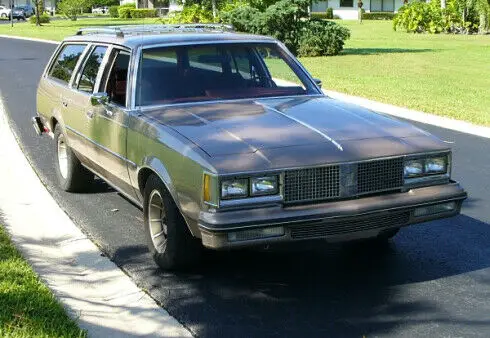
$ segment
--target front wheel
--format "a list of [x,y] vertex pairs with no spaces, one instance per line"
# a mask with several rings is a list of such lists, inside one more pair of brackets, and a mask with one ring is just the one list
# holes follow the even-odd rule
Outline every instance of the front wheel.
[[155,175],[151,175],[148,179],[144,191],[144,215],[145,235],[149,249],[156,263],[164,270],[177,270],[191,266],[199,260],[201,252],[202,246],[198,239],[194,238],[190,232],[184,219],[176,205],[161,180]]
[[79,192],[87,190],[94,180],[94,174],[84,167],[74,153],[67,143],[66,137],[59,124],[57,124],[54,132],[56,161],[55,169],[59,184],[62,189],[69,192]]

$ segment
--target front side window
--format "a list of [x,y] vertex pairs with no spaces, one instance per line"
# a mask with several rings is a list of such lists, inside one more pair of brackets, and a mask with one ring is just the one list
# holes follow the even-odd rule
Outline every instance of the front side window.
[[127,84],[128,72],[130,60],[130,55],[128,52],[120,50],[115,50],[112,56],[111,61],[112,62],[108,72],[105,77],[106,79],[101,82],[106,84],[103,87],[105,91],[108,95],[111,103],[122,107],[126,106]]
[[87,45],[68,45],[64,46],[53,65],[49,73],[49,76],[56,79],[68,84],[70,80],[76,65],[78,61],[86,46]]
[[93,51],[88,58],[84,66],[80,79],[78,86],[79,90],[84,92],[93,93],[98,73],[103,59],[108,48],[103,46],[97,46]]
[[136,91],[136,104],[142,106],[185,102],[265,97],[318,94],[317,90],[313,87],[309,79],[286,53],[275,44],[232,44],[168,47],[159,47],[144,49],[140,62]]

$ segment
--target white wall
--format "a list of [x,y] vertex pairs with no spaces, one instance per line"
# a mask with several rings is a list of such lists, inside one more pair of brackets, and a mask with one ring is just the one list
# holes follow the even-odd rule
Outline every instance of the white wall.
[[[357,0],[352,0],[352,7],[340,7],[340,0],[323,0],[313,3],[311,9],[312,12],[325,12],[328,7],[332,8],[334,15],[338,15],[341,19],[350,20],[358,20],[358,13]],[[370,5],[370,0],[363,0],[363,8],[369,11]],[[399,0],[397,1],[403,1]]]

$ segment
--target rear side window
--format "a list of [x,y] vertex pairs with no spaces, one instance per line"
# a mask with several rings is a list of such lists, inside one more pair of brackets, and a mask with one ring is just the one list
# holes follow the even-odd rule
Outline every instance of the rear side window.
[[86,46],[87,45],[65,45],[61,51],[49,72],[49,76],[56,79],[57,79],[68,84],[70,80],[76,65],[80,57]]
[[107,50],[107,47],[102,46],[98,46],[92,52],[87,60],[83,69],[78,87],[79,90],[84,92],[93,93],[95,86],[96,81],[100,66]]

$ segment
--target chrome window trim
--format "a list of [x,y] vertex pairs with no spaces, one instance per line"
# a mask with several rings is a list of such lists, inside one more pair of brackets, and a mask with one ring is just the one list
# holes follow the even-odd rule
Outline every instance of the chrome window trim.
[[92,49],[93,44],[89,43],[87,43],[86,47],[82,53],[75,67],[70,80],[68,87],[73,90],[73,85],[75,80],[78,76],[78,74],[80,71],[82,65],[85,61],[85,57],[86,58],[88,54]]
[[[143,45],[139,47],[135,56],[134,64],[134,69],[132,85],[133,84],[131,109],[139,109],[143,110],[160,107],[173,106],[178,106],[184,104],[198,103],[202,104],[210,102],[228,102],[238,100],[263,99],[295,97],[316,96],[325,96],[325,95],[315,82],[312,76],[290,51],[285,46],[285,45],[274,39],[268,40],[255,40],[242,40],[236,41],[232,40],[212,41],[181,42],[177,43],[162,43]],[[286,54],[291,62],[295,65],[309,83],[311,88],[317,91],[317,93],[313,93],[301,95],[294,95],[271,97],[251,97],[243,99],[224,99],[204,101],[198,101],[172,104],[150,105],[143,106],[141,105],[136,105],[136,88],[139,66],[141,62],[141,57],[143,50],[148,49],[168,47],[190,46],[207,45],[215,45],[217,44],[260,44],[275,45]]]
[[[109,56],[112,49],[112,45],[108,44],[100,44],[91,44],[90,49],[87,53],[84,60],[83,59],[83,64],[81,64],[78,72],[73,80],[73,85],[72,89],[77,92],[87,94],[87,93],[92,94],[98,91],[100,84],[101,77],[105,68]],[[80,83],[81,77],[89,58],[97,47],[106,47],[107,49],[105,53],[102,61],[99,67],[95,83],[94,84],[94,89],[91,93],[89,92],[79,90],[78,87]]]

